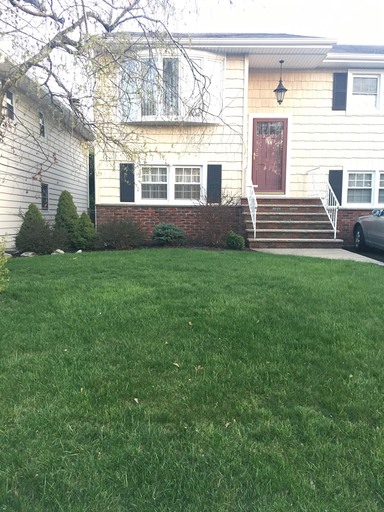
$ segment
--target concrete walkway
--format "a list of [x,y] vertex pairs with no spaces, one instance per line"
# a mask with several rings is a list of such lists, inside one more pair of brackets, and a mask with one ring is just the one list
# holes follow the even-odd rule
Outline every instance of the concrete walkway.
[[359,262],[376,264],[384,267],[384,263],[368,257],[352,252],[342,249],[301,249],[287,248],[285,249],[255,249],[256,252],[262,252],[274,254],[289,255],[312,257],[331,259],[337,259],[358,261]]

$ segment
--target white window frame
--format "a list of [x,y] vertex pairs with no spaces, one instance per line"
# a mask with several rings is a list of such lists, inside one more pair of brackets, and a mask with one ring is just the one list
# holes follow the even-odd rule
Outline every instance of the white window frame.
[[[142,167],[141,171],[140,182],[140,196],[144,201],[148,202],[157,201],[168,201],[169,191],[169,170],[168,166],[164,165],[147,165]],[[165,193],[166,197],[143,197],[143,186],[156,187],[161,187],[165,189]],[[151,177],[151,171],[157,171],[153,173],[152,180]],[[165,181],[161,178],[165,176]]]
[[[383,88],[382,86],[384,78],[384,73],[378,70],[354,70],[348,72],[347,99],[347,114],[354,115],[378,115],[384,113]],[[365,95],[354,92],[354,80],[359,78],[372,78],[377,79],[377,90],[374,105],[369,105],[369,102],[360,101]],[[374,95],[366,95],[370,97]]]
[[[370,169],[348,170],[345,175],[346,179],[343,180],[344,184],[343,196],[346,200],[345,206],[349,208],[353,208],[370,209],[377,207],[384,207],[384,196],[382,202],[379,201],[379,196],[380,190],[384,191],[384,171],[383,167],[375,169]],[[370,189],[371,193],[371,202],[348,202],[348,191],[354,188]],[[349,182],[349,177],[354,174],[371,175],[371,186],[369,187],[361,186],[363,187],[350,187]],[[380,177],[382,177],[383,186],[380,187]]]
[[[201,197],[201,191],[202,187],[201,180],[201,175],[202,171],[200,166],[175,166],[174,171],[175,180],[173,185],[174,189],[174,194],[175,200],[188,200],[199,201]],[[181,187],[185,189],[183,190],[190,188],[193,196],[192,188],[199,188],[198,192],[197,197],[177,197],[176,187]],[[198,182],[193,179],[196,178],[196,171],[198,171]]]
[[[136,60],[128,60],[124,63],[120,78],[120,96],[118,117],[122,123],[173,123],[183,121],[202,124],[209,123],[221,124],[220,116],[223,109],[223,84],[225,57],[203,52],[191,52],[188,56],[189,61],[180,54],[154,51],[150,56],[147,52],[141,52]],[[178,65],[177,102],[174,111],[170,112],[165,100],[166,92],[164,85],[164,64],[167,59],[177,59]],[[155,110],[147,115],[142,109],[143,102],[140,96],[145,86],[142,77],[142,64],[151,59],[154,63],[154,71],[149,78],[148,84],[152,89],[155,99]],[[137,80],[130,82],[124,78],[124,68],[129,69],[128,73],[137,76]],[[201,66],[201,83],[195,80],[191,68],[191,62],[195,67],[197,75]],[[204,91],[204,97],[199,96],[200,91]],[[155,82],[156,76],[159,81],[157,86]]]
[[[204,192],[206,187],[207,165],[202,163],[197,164],[185,163],[159,164],[154,164],[135,165],[135,169],[139,169],[135,179],[136,187],[135,195],[137,204],[154,205],[196,205],[203,201]],[[186,168],[199,169],[200,173],[200,193],[199,198],[184,198],[178,199],[175,197],[176,171],[179,168]],[[167,168],[167,198],[147,198],[143,197],[142,185],[148,183],[156,183],[143,180],[145,174],[145,170],[149,168]]]

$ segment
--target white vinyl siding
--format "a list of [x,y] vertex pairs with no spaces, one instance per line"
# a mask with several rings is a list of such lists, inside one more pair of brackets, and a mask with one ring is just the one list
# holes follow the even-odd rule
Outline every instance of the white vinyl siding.
[[[36,204],[48,221],[53,222],[59,197],[63,190],[68,190],[72,195],[79,214],[88,209],[88,144],[74,132],[70,132],[62,126],[57,115],[53,121],[50,111],[44,112],[45,129],[49,128],[49,138],[40,138],[39,106],[17,90],[13,97],[16,98],[17,123],[13,124],[6,130],[0,153],[0,203],[1,207],[0,224],[0,238],[5,237],[8,248],[14,248],[14,238],[17,233],[22,221],[20,214],[26,211],[30,203]],[[42,184],[47,185],[49,189],[49,200],[48,209],[42,207]]]
[[[134,130],[137,136],[135,151],[138,157],[135,167],[135,203],[143,205],[195,205],[206,196],[208,164],[218,164],[222,166],[222,188],[226,193],[241,196],[244,161],[243,145],[244,141],[244,92],[247,63],[243,56],[227,57],[217,56],[217,78],[222,82],[218,87],[221,97],[217,98],[219,118],[211,118],[212,124],[202,129],[201,124],[208,118],[203,115],[208,106],[204,102],[205,98],[199,95],[199,88],[204,86],[208,77],[200,77],[201,82],[188,80],[188,66],[181,65],[179,69],[180,97],[180,111],[182,112],[186,105],[195,106],[195,112],[189,111],[187,123],[144,121],[139,130]],[[126,162],[126,156],[116,147],[114,152],[112,147],[106,150],[101,145],[96,148],[95,156],[97,172],[96,185],[96,203],[102,205],[120,204],[120,190],[119,167],[121,162]],[[168,167],[167,199],[142,199],[141,189],[142,169],[146,167]],[[175,168],[200,168],[200,199],[176,199],[175,194]],[[195,74],[199,76],[198,69],[207,65],[208,60],[216,61],[216,57],[213,53],[193,51],[190,55],[195,68]],[[123,124],[118,124],[117,133],[129,134],[132,128]],[[193,185],[194,193],[197,197],[197,183],[179,183],[185,186],[184,195],[188,186]],[[127,110],[133,111],[132,96],[127,101]],[[210,75],[215,72],[215,67],[212,63]],[[187,82],[191,85],[189,91],[184,86]],[[138,119],[142,115],[138,112]]]

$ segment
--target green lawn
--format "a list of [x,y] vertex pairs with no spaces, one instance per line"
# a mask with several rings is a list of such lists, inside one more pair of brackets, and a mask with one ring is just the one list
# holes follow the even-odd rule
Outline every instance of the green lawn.
[[244,252],[161,249],[13,259],[8,263],[10,280],[7,291],[0,296],[0,511],[36,512],[132,512],[287,512],[368,512],[384,510],[384,299],[384,268],[375,265]]

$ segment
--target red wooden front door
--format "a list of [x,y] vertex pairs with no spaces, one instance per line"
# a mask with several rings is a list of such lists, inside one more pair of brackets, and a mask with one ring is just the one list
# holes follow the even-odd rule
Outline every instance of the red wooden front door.
[[286,161],[287,143],[287,119],[255,119],[253,123],[252,173],[253,184],[257,186],[257,192],[285,192],[285,186]]

